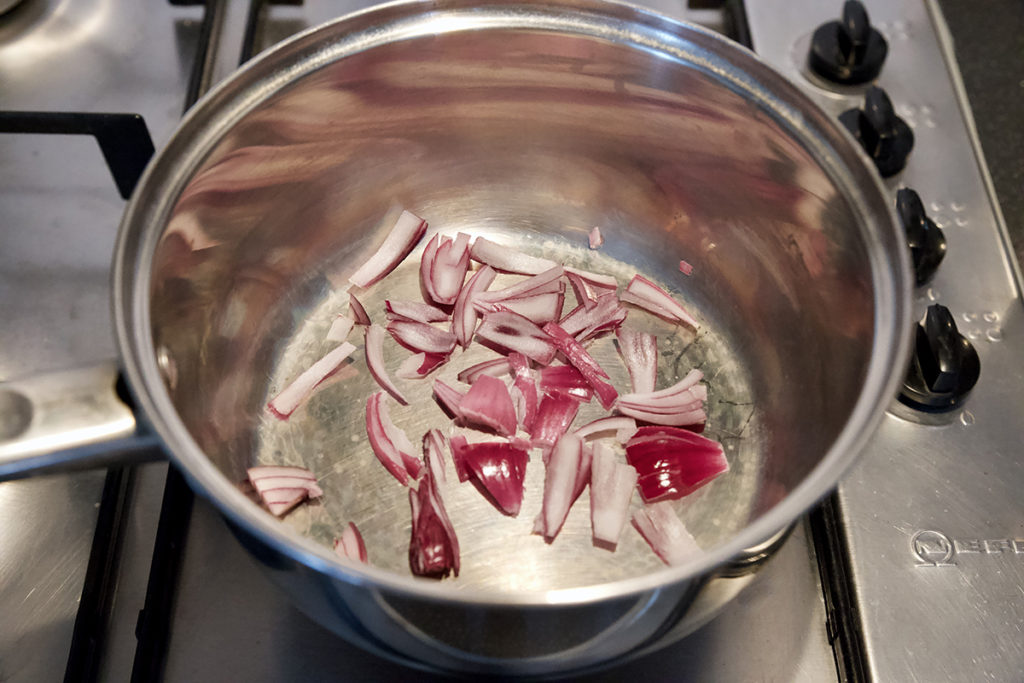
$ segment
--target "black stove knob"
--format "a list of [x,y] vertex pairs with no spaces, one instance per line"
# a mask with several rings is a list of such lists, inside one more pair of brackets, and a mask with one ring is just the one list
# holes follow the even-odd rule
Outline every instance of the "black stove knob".
[[916,338],[911,362],[899,398],[901,402],[915,409],[930,412],[940,412],[950,410],[961,405],[977,381],[980,373],[980,364],[978,355],[972,344],[958,332],[953,316],[947,308],[938,303],[929,307],[923,321],[916,326]]
[[919,287],[930,281],[945,256],[947,245],[943,232],[927,214],[918,193],[911,189],[905,188],[898,191],[896,199],[896,208],[906,235],[916,277],[916,283]]
[[855,85],[872,81],[878,76],[887,55],[887,43],[883,36],[871,26],[864,4],[855,0],[849,0],[844,4],[841,20],[828,22],[818,27],[813,35],[808,60],[809,67],[822,78],[843,85]]
[[842,113],[839,118],[841,122],[854,136],[874,162],[880,174],[884,177],[890,177],[903,169],[914,143],[914,135],[905,121],[896,115],[888,95],[880,88],[872,86],[866,91],[864,107],[860,109],[854,108]]

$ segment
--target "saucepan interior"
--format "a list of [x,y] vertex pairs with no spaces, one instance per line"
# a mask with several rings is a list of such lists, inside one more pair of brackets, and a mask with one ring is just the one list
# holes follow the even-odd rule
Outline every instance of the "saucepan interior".
[[[718,40],[695,30],[650,44],[660,33],[616,34],[596,19],[563,25],[553,11],[546,21],[487,6],[477,12],[457,9],[372,29],[351,19],[346,34],[328,29],[299,40],[307,55],[298,76],[244,91],[230,118],[207,125],[208,143],[186,174],[150,252],[138,256],[152,271],[145,294],[151,347],[168,397],[189,437],[229,482],[241,481],[251,464],[301,464],[317,474],[325,496],[291,514],[283,524],[327,547],[350,520],[362,530],[374,567],[408,577],[409,494],[374,458],[365,435],[365,400],[377,388],[363,361],[361,333],[352,333],[359,350],[348,365],[285,423],[270,416],[263,406],[289,380],[332,347],[323,337],[333,318],[347,310],[347,278],[375,249],[402,206],[429,220],[431,232],[480,234],[527,253],[617,277],[621,284],[641,272],[675,294],[702,322],[697,332],[633,311],[629,323],[658,333],[662,353],[658,386],[668,386],[696,366],[704,371],[709,391],[707,435],[722,441],[732,470],[676,507],[702,548],[721,548],[820,473],[829,453],[837,472],[804,497],[807,506],[835,479],[851,440],[851,418],[866,428],[875,412],[863,395],[883,396],[901,312],[891,310],[901,295],[898,257],[885,254],[893,229],[859,160],[816,120],[787,119],[794,105],[766,100],[757,74],[737,77],[737,65],[707,51]],[[504,517],[474,488],[451,477],[443,492],[462,547],[462,575],[438,590],[487,592],[497,597],[613,583],[665,568],[631,528],[614,553],[592,546],[586,495],[576,504],[562,532],[550,546],[530,531],[541,500],[544,470],[536,454],[528,468],[526,497],[519,518]],[[399,381],[412,403],[391,413],[415,443],[427,428],[449,424],[431,397],[429,381]],[[380,322],[384,299],[420,299],[415,253],[390,277],[359,296]],[[629,381],[610,339],[591,347],[620,389]],[[494,352],[476,347],[437,373],[444,380]],[[607,241],[599,251],[587,249],[586,233],[599,225]],[[389,341],[385,356],[392,369],[409,353]],[[216,119],[201,107],[193,129]],[[680,258],[695,266],[689,278],[678,271]],[[262,61],[249,76],[267,75]]]

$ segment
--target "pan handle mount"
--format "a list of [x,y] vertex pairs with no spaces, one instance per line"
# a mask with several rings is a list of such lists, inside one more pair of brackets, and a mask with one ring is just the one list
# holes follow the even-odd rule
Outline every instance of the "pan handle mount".
[[93,366],[39,375],[24,379],[0,383],[0,482],[42,473],[99,467],[114,463],[148,460],[160,457],[159,440],[136,416],[119,394],[117,365],[113,361]]

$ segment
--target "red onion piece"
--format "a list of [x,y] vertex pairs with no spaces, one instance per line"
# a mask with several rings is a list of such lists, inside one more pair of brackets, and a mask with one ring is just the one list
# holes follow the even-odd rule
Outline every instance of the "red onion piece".
[[335,551],[340,557],[363,563],[368,563],[368,557],[364,541],[358,529],[354,523],[350,522],[345,528],[341,537],[335,540],[334,545]]
[[[409,485],[410,475],[407,463],[417,460],[412,456],[412,445],[402,431],[394,425],[390,418],[386,401],[386,395],[382,392],[375,392],[366,403],[366,427],[371,448],[378,459],[391,474],[403,485]],[[404,446],[405,452],[400,451]]]
[[585,438],[597,434],[607,432],[616,431],[618,440],[622,442],[626,441],[618,435],[627,435],[626,440],[636,432],[637,428],[635,420],[628,417],[603,417],[595,420],[575,430],[574,433],[581,438]]
[[493,303],[533,295],[564,291],[564,284],[558,281],[565,272],[562,266],[555,265],[547,270],[520,281],[513,285],[500,290],[487,292],[479,297],[483,301]]
[[581,448],[581,453],[580,462],[573,488],[572,501],[574,504],[590,481],[593,452],[593,444],[583,442]]
[[455,240],[435,234],[428,243],[420,261],[420,280],[427,299],[443,305],[453,304],[462,288],[470,262],[469,249],[469,236],[460,232]]
[[365,288],[377,282],[387,275],[409,254],[425,233],[427,224],[425,220],[408,211],[403,211],[387,236],[376,252],[350,277],[349,281],[357,286]]
[[453,463],[459,482],[464,482],[468,480],[470,475],[465,463],[464,458],[469,449],[469,445],[465,437],[461,435],[454,435],[449,440],[449,449],[451,453]]
[[437,299],[433,284],[432,271],[436,262],[437,253],[440,243],[441,235],[436,233],[428,240],[420,259],[419,270],[421,286],[426,295],[425,299],[436,301]]
[[273,398],[267,405],[269,412],[279,419],[287,420],[298,407],[303,404],[318,386],[335,372],[341,365],[355,350],[355,346],[346,341],[329,352],[303,372]]
[[582,441],[573,434],[566,434],[557,443],[546,466],[544,490],[541,514],[540,532],[549,543],[555,538],[563,525],[573,501],[573,495],[582,456]]
[[517,419],[514,406],[506,385],[499,379],[486,375],[480,375],[459,403],[459,412],[466,422],[484,426],[494,430],[500,435],[511,436],[516,432]]
[[354,325],[354,320],[346,316],[338,315],[332,323],[325,337],[326,341],[343,342],[346,340]]
[[616,331],[616,336],[619,342],[618,349],[630,375],[633,392],[640,394],[654,392],[657,379],[657,340],[655,336],[647,333],[637,331],[627,327],[619,327]]
[[477,339],[500,350],[516,351],[543,365],[547,365],[553,359],[556,349],[549,336],[539,327],[531,321],[524,317],[509,311],[494,311],[484,315],[483,321],[476,333]]
[[508,365],[513,375],[514,388],[518,391],[523,403],[520,415],[520,423],[527,432],[532,431],[538,410],[539,400],[536,383],[530,369],[530,364],[526,356],[517,352],[511,352],[508,357]]
[[471,257],[475,260],[505,272],[535,275],[556,266],[554,262],[547,259],[539,258],[527,255],[503,245],[498,244],[483,237],[477,237],[470,250]]
[[580,405],[579,401],[567,396],[546,394],[541,400],[531,433],[531,441],[535,447],[541,447],[545,452],[545,460],[550,450],[562,437],[575,418]]
[[[635,303],[663,317],[687,324],[694,328],[698,328],[700,323],[690,314],[667,292],[649,280],[637,274],[632,279],[625,291],[635,297],[630,303]],[[668,316],[664,315],[667,310]]]
[[593,289],[598,290],[604,290],[600,293],[614,292],[618,287],[618,281],[612,276],[598,274],[582,270],[568,266],[564,266],[565,273],[571,273],[580,277]]
[[638,487],[645,503],[678,499],[689,494],[708,483],[729,469],[721,444],[689,431],[672,427],[641,427],[626,445],[626,459],[638,472]]
[[693,266],[685,260],[680,260],[679,265],[679,270],[685,275],[690,276],[693,271]]
[[460,405],[465,395],[439,379],[435,379],[433,385],[433,393],[443,410],[452,417],[458,419],[462,416]]
[[514,436],[508,439],[509,444],[515,448],[523,451],[528,452],[532,447],[529,441],[520,437]]
[[308,470],[302,467],[280,466],[255,466],[247,470],[248,480],[259,497],[271,513],[278,517],[282,517],[306,499],[319,497],[324,494],[317,483],[316,477]]
[[558,320],[561,316],[564,302],[564,294],[560,292],[549,292],[551,293],[536,294],[510,299],[506,299],[496,302],[477,301],[474,305],[478,312],[485,313],[492,311],[506,310],[511,311],[529,319],[539,325],[544,323]]
[[604,240],[599,227],[595,226],[590,232],[588,238],[590,249],[595,250],[604,244]]
[[702,551],[668,502],[664,502],[646,506],[634,512],[632,516],[633,525],[654,551],[669,566],[679,566],[699,555]]
[[596,305],[596,299],[592,298],[585,281],[579,276],[574,273],[566,272],[565,277],[569,282],[579,305],[583,306],[584,310],[592,310]]
[[575,418],[580,404],[578,400],[566,395],[554,394],[543,394],[541,398],[531,434],[531,443],[536,447],[541,448],[546,462],[554,445],[568,429]]
[[424,458],[427,464],[428,469],[434,482],[441,484],[446,483],[446,477],[443,454],[445,447],[446,440],[442,433],[437,429],[431,429],[423,436],[423,444]]
[[443,330],[426,323],[404,320],[393,320],[387,324],[387,330],[398,343],[415,352],[448,354],[453,350],[456,343],[456,338],[450,331]]
[[647,422],[664,425],[678,426],[702,424],[707,418],[702,405],[707,397],[707,387],[699,383],[703,375],[699,370],[694,369],[673,386],[660,390],[643,394],[623,394],[616,402],[616,408],[619,412]]
[[425,323],[449,321],[449,315],[440,309],[420,302],[399,301],[385,300],[385,307],[386,313],[389,319],[403,319]]
[[478,315],[473,305],[475,298],[485,292],[496,277],[496,273],[490,266],[485,266],[472,276],[469,281],[462,289],[456,299],[454,306],[452,320],[452,331],[461,347],[467,347],[472,339],[476,326]]
[[578,370],[572,366],[551,366],[540,369],[540,389],[546,393],[557,393],[570,396],[585,403],[590,401],[594,393],[592,387]]
[[524,481],[526,468],[529,457],[526,451],[509,443],[499,442],[484,442],[473,444],[459,444],[460,458],[471,479],[480,486],[497,509],[510,516],[517,516],[520,510],[524,491]]
[[457,377],[458,381],[465,383],[471,384],[481,375],[485,374],[497,377],[509,373],[509,361],[505,357],[491,360],[480,362],[469,367],[460,372]]
[[603,332],[618,327],[626,317],[627,312],[620,304],[619,299],[613,291],[598,296],[593,307],[589,310],[582,304],[571,311],[558,324],[568,333],[575,336],[581,343]]
[[408,401],[388,376],[383,358],[383,345],[385,334],[384,328],[376,324],[372,324],[367,327],[365,335],[365,351],[367,366],[378,385],[390,394],[402,405],[408,405]]
[[591,521],[594,540],[598,542],[614,548],[617,544],[628,517],[629,505],[638,477],[637,472],[632,466],[618,462],[611,448],[600,442],[594,442],[591,466],[590,495]]
[[417,490],[409,490],[409,496],[412,520],[412,528],[409,549],[409,562],[412,573],[417,576],[441,579],[453,574],[457,577],[460,569],[460,553],[458,540],[453,527],[438,493],[436,484],[428,471],[424,475]]
[[352,292],[349,292],[350,313],[356,324],[368,326],[372,323],[365,309]]
[[576,367],[595,391],[602,406],[606,409],[610,409],[619,395],[613,386],[603,380],[608,378],[607,374],[590,354],[581,346],[579,342],[556,323],[548,323],[542,328],[551,338],[554,343],[562,352],[573,366]]
[[448,361],[450,354],[444,353],[430,353],[422,352],[413,355],[406,359],[399,367],[395,374],[398,378],[413,380],[424,378],[439,367]]

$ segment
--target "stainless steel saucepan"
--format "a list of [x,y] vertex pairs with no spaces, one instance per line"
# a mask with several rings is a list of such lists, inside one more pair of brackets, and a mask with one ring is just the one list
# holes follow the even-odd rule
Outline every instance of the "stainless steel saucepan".
[[[124,371],[146,419],[197,492],[213,501],[278,584],[312,617],[363,646],[413,666],[443,671],[541,675],[583,670],[651,651],[695,629],[743,585],[769,543],[834,486],[890,402],[909,346],[909,264],[884,189],[858,149],[831,119],[753,54],[709,32],[629,6],[589,0],[531,1],[432,0],[383,5],[304,33],[261,56],[200,101],[149,167],[127,209],[114,258],[113,307]],[[323,332],[346,305],[347,277],[375,250],[398,206],[417,212],[438,232],[483,235],[529,253],[626,279],[636,271],[661,281],[697,313],[703,324],[697,335],[636,315],[663,338],[662,386],[701,366],[709,387],[708,434],[724,443],[732,471],[677,506],[705,552],[687,565],[668,569],[630,528],[615,554],[591,545],[586,496],[552,545],[529,533],[543,488],[543,466],[530,462],[523,511],[515,520],[501,515],[471,487],[450,483],[444,493],[462,548],[462,576],[441,582],[415,579],[408,571],[408,493],[375,461],[364,434],[364,401],[374,386],[361,356],[286,423],[264,411],[265,400],[328,348]],[[0,448],[0,472],[8,478],[86,458],[100,448],[55,455],[54,447],[126,436],[135,424],[125,412],[102,427],[88,428],[95,414],[81,411],[75,435],[37,439],[44,410],[22,409],[18,398],[44,386],[27,379],[0,392],[19,419],[10,421]],[[326,496],[279,521],[253,504],[235,486],[254,463],[301,464],[316,472]],[[407,382],[412,405],[392,415],[413,439],[445,420],[429,398],[429,382]],[[415,267],[409,263],[363,296],[369,310],[379,310],[384,298],[418,298]],[[366,538],[372,565],[352,565],[336,558],[329,541],[353,520]],[[592,348],[607,368],[621,368],[610,342]],[[607,240],[599,252],[586,249],[586,233],[597,224]],[[695,265],[691,278],[677,272],[680,258]],[[476,359],[471,352],[442,379]]]

